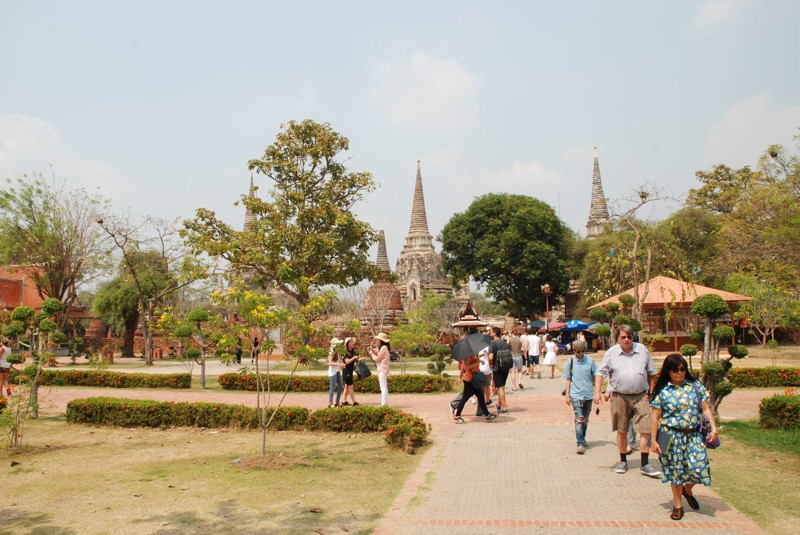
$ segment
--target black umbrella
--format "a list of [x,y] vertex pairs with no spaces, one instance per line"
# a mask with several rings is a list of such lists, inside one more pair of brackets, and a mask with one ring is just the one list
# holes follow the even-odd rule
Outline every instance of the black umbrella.
[[459,361],[476,355],[490,344],[492,340],[490,336],[479,333],[472,333],[463,338],[456,343],[451,352],[451,357],[454,359]]

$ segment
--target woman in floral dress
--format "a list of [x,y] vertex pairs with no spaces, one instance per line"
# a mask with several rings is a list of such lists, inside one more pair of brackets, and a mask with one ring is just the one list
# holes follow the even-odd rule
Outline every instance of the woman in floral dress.
[[708,402],[709,395],[704,386],[692,376],[682,355],[674,353],[666,357],[652,396],[652,437],[656,437],[658,431],[668,434],[672,439],[667,453],[662,452],[659,443],[654,439],[651,446],[653,452],[660,455],[662,474],[662,482],[670,483],[674,502],[674,507],[670,516],[674,520],[680,520],[683,516],[682,498],[685,497],[690,507],[695,510],[699,509],[699,505],[691,490],[696,484],[711,485],[709,462],[704,439],[699,432],[702,405],[702,414],[706,415],[711,423],[711,432],[708,438],[709,443],[716,439],[717,431],[713,413]]

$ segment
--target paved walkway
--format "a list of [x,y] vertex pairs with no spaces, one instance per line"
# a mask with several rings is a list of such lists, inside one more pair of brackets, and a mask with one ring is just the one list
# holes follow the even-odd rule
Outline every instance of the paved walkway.
[[[563,379],[525,380],[525,389],[508,394],[511,413],[490,423],[468,415],[464,425],[453,425],[448,404],[453,395],[390,395],[390,406],[419,415],[432,425],[432,446],[424,453],[419,466],[405,484],[375,532],[380,535],[409,534],[483,534],[568,533],[577,530],[589,533],[612,533],[640,531],[672,533],[677,529],[690,529],[694,533],[763,533],[753,522],[721,500],[709,487],[695,488],[702,508],[696,513],[685,505],[686,515],[680,523],[669,520],[672,502],[668,485],[639,474],[639,454],[629,457],[629,472],[621,476],[610,471],[618,457],[606,403],[601,406],[600,416],[592,414],[588,434],[589,451],[583,456],[576,455],[571,409],[567,407],[561,394]],[[43,410],[61,412],[70,399],[100,395],[144,399],[192,401],[216,401],[254,405],[253,393],[187,391],[66,388],[42,387]],[[721,405],[722,418],[757,418],[758,401],[771,391],[757,390],[738,390]],[[290,394],[285,404],[319,408],[327,406],[327,393]],[[378,394],[359,394],[359,403],[378,405]],[[469,403],[463,414],[474,414],[475,405]]]

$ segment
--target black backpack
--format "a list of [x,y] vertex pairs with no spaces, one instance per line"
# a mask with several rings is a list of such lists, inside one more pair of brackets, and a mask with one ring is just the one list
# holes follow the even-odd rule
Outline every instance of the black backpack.
[[502,348],[497,344],[493,344],[495,348],[495,355],[494,368],[500,371],[509,371],[513,366],[513,356],[510,347],[506,344]]

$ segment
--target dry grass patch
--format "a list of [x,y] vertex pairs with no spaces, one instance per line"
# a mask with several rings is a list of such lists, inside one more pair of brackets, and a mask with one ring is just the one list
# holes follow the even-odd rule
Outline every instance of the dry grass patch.
[[0,477],[4,497],[0,533],[122,534],[223,533],[230,535],[264,533],[370,533],[420,458],[386,448],[381,435],[357,435],[278,432],[267,435],[269,455],[262,459],[258,454],[260,435],[257,431],[124,429],[68,425],[61,419],[45,419],[29,423],[21,452],[0,452]]

